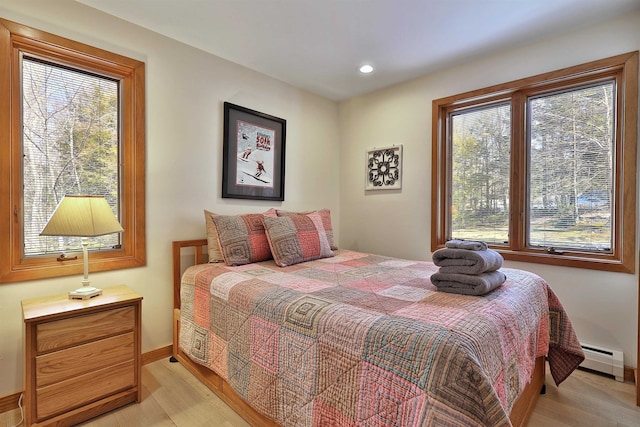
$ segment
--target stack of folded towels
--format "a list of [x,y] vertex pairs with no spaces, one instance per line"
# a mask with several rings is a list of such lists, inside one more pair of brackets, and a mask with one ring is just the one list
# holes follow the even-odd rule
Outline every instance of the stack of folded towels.
[[434,252],[432,258],[434,264],[439,267],[439,271],[431,276],[431,281],[439,291],[469,295],[483,295],[488,293],[505,283],[506,278],[505,274],[497,269],[502,268],[503,258],[499,253],[489,248],[484,241],[451,240],[445,243],[445,247]]

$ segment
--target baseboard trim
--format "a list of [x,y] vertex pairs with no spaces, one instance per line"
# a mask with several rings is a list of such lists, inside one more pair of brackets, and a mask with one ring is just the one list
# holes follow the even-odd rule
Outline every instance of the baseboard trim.
[[142,365],[144,365],[166,358],[170,357],[172,354],[172,345],[170,345],[146,352],[142,354],[141,359]]
[[18,392],[11,395],[0,397],[0,413],[10,411],[18,408],[18,403],[22,392]]
[[636,381],[635,372],[634,374],[635,368],[627,366],[624,366],[624,381],[627,382],[635,383]]
[[[141,363],[144,365],[172,356],[172,345],[170,345],[146,352],[141,355]],[[0,413],[11,411],[18,408],[18,404],[22,391],[9,395],[0,397]]]

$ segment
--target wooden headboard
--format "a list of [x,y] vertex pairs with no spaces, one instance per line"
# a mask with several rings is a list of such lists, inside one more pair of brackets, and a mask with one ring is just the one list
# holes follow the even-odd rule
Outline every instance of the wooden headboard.
[[[207,246],[207,239],[198,239],[194,240],[172,241],[172,257],[173,279],[173,309],[180,309],[180,293],[181,277],[185,268],[191,265],[201,264],[206,262],[206,257],[207,253],[205,249]],[[183,264],[182,259],[183,252],[188,253],[189,251],[193,251],[193,262]]]

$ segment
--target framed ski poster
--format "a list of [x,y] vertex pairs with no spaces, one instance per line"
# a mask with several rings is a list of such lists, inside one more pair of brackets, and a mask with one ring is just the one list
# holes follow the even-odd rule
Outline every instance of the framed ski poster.
[[223,171],[222,198],[231,198],[284,201],[284,179],[286,128],[286,120],[240,106],[225,102],[224,107]]

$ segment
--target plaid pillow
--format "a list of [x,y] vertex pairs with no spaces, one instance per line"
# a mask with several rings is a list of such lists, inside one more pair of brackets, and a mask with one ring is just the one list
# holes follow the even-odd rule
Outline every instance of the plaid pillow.
[[[220,245],[218,241],[218,235],[216,226],[212,218],[219,215],[204,209],[206,234],[207,238],[208,262],[212,263],[223,262],[225,261],[224,257],[221,251]],[[265,216],[277,216],[275,209],[271,208],[261,214]]]
[[329,209],[322,209],[317,211],[301,212],[295,212],[276,209],[277,215],[279,217],[285,216],[302,215],[307,215],[316,212],[320,214],[325,233],[331,249],[334,250],[338,249],[334,239],[334,234],[331,221],[331,214]]
[[232,216],[224,215],[213,215],[212,219],[215,225],[217,234],[217,238],[225,264],[230,265],[240,265],[267,260],[272,258],[263,222],[264,214],[245,214]]
[[217,230],[212,217],[218,215],[207,210],[204,210],[205,220],[205,224],[207,240],[208,262],[212,263],[223,262],[225,258],[223,258],[218,241]]
[[321,216],[318,212],[306,215],[283,216],[278,218],[264,217],[263,219],[268,240],[275,263],[282,267],[320,258],[332,257],[334,255],[331,249],[325,233]]

